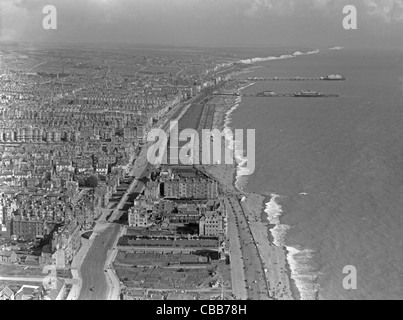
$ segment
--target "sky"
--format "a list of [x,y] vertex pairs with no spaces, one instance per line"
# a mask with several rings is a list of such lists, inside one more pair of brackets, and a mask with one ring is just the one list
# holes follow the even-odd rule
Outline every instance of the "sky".
[[[311,47],[336,46],[386,46],[403,47],[403,0],[0,0],[0,41],[56,42],[81,43],[123,42],[137,44],[148,44],[182,46],[209,46],[218,47],[233,46],[237,47],[260,46],[300,46]],[[345,30],[342,26],[344,5],[355,5],[358,13],[358,30]],[[57,10],[57,30],[43,30],[42,23],[45,16],[42,12],[44,5],[54,5]]]

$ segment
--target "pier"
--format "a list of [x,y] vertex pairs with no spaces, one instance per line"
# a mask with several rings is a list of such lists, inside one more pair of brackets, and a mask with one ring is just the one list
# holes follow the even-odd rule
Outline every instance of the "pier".
[[334,78],[324,77],[300,77],[296,76],[298,77],[248,77],[247,80],[252,81],[342,81],[347,80],[343,77]]
[[289,97],[300,98],[332,98],[339,97],[339,95],[337,94],[325,94],[325,93],[317,95],[307,96],[298,96],[294,93],[287,93],[265,92],[261,92],[259,93],[247,93],[243,94],[235,93],[214,93],[213,95],[227,96],[231,96],[252,97],[273,98]]
[[243,96],[242,94],[233,92],[234,93],[228,92],[214,92],[213,95],[220,96]]
[[272,93],[268,94],[262,93],[245,93],[247,94],[242,94],[242,97],[253,97],[272,98],[290,97],[297,98],[332,98],[339,97],[339,95],[337,94],[324,94],[308,96],[298,96],[294,93]]

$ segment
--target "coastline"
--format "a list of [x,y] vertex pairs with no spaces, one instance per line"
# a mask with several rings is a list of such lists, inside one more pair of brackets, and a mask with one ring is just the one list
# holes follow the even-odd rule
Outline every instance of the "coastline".
[[[238,185],[239,179],[242,175],[242,161],[234,161],[233,165],[220,165],[204,166],[207,171],[219,181],[225,193],[232,193],[241,194],[245,197],[241,204],[249,222],[250,229],[257,246],[264,270],[271,299],[278,300],[300,300],[299,292],[294,281],[291,277],[291,270],[287,260],[287,251],[285,247],[275,245],[270,231],[274,225],[270,224],[267,218],[267,213],[264,211],[266,203],[270,201],[271,197],[270,195],[265,196],[260,194],[243,192],[241,187]],[[214,116],[213,128],[221,130],[230,129],[231,117],[231,113],[240,105],[241,97],[235,98],[223,98],[216,108]],[[235,88],[238,92],[254,84],[250,83],[246,86]],[[229,146],[226,142],[222,147],[222,153]],[[240,160],[238,156],[237,160]]]
[[[296,282],[292,277],[292,271],[287,257],[290,254],[286,247],[282,246],[281,247],[284,252],[285,256],[285,269],[286,267],[288,277],[290,281],[290,289],[294,300],[301,300],[301,295],[298,289]],[[267,236],[269,240],[269,242],[275,245],[274,242],[274,238],[271,230],[276,227],[276,224],[270,223],[268,219],[268,215],[266,211],[262,209],[261,214],[261,216],[260,216],[262,223],[266,224],[267,228]],[[272,195],[271,195],[264,197],[263,204],[266,204],[270,202],[272,198]],[[279,247],[281,246],[276,246]]]

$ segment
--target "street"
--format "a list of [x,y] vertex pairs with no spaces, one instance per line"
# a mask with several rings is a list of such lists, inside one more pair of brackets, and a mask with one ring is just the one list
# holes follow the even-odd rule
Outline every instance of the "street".
[[229,204],[235,215],[236,224],[238,228],[239,239],[241,247],[243,264],[244,264],[245,284],[248,295],[248,299],[257,300],[269,299],[269,297],[265,275],[259,253],[254,241],[242,208],[237,197],[229,197]]
[[85,258],[81,268],[82,285],[80,295],[78,300],[106,300],[107,296],[108,290],[104,268],[104,265],[107,258],[107,254],[108,250],[112,249],[112,245],[119,231],[119,225],[110,223],[104,231],[96,237],[90,249]]

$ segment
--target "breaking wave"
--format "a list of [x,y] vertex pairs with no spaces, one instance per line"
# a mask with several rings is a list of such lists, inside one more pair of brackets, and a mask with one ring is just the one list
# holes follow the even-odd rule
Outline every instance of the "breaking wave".
[[313,268],[310,263],[316,251],[309,249],[302,249],[289,246],[286,246],[287,254],[287,261],[290,267],[291,273],[291,277],[294,281],[297,287],[300,294],[301,300],[316,300],[317,298],[320,286],[317,282],[320,275],[320,273]]
[[342,50],[345,48],[340,46],[336,46],[328,49],[331,50]]
[[299,51],[297,51],[292,54],[287,54],[276,57],[276,56],[263,57],[259,57],[248,59],[240,60],[239,63],[247,64],[251,64],[259,62],[263,62],[275,60],[281,60],[294,58],[298,56],[305,55],[315,54],[320,52],[320,50],[316,49],[315,50],[309,51],[305,53],[303,53]]
[[270,201],[266,203],[266,207],[265,211],[267,214],[267,218],[270,224],[275,226],[270,229],[274,245],[284,247],[287,252],[287,262],[290,267],[291,277],[294,281],[302,300],[315,300],[317,297],[319,286],[316,282],[320,274],[311,267],[310,262],[315,252],[310,249],[301,249],[285,245],[287,231],[292,228],[288,225],[281,223],[280,219],[283,213],[283,207],[276,201],[282,197],[276,194],[272,194]]

